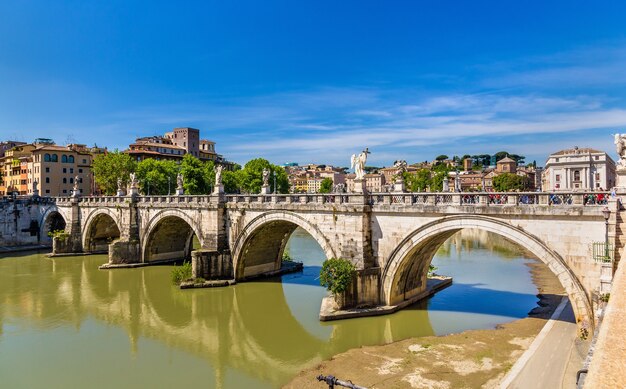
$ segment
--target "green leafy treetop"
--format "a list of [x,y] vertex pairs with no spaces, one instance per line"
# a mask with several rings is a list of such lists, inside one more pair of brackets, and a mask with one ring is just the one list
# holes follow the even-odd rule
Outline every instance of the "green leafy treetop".
[[105,195],[114,195],[117,191],[117,183],[119,178],[125,186],[129,179],[129,174],[135,171],[136,163],[131,156],[116,149],[115,151],[99,155],[94,158],[92,166],[92,171],[94,174],[96,182]]
[[323,179],[320,184],[320,188],[319,192],[322,193],[330,193],[332,190],[333,182],[334,181],[330,178],[327,177]]
[[335,295],[339,294],[347,290],[352,283],[356,275],[356,270],[354,264],[347,259],[339,258],[331,258],[324,261],[320,274],[320,284]]

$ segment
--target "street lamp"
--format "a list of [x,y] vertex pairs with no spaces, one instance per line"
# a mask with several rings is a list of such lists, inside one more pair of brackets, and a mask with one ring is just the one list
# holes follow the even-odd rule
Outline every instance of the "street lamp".
[[605,261],[609,261],[609,252],[608,243],[609,245],[608,236],[608,222],[611,212],[607,206],[602,209],[602,213],[605,220]]

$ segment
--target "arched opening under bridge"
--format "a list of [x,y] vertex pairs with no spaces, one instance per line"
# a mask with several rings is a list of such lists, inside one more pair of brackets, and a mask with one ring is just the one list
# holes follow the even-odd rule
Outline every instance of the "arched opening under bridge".
[[487,231],[501,236],[527,250],[548,266],[557,277],[567,293],[578,322],[583,322],[593,326],[593,312],[583,287],[561,256],[536,237],[529,233],[498,219],[474,215],[460,215],[441,218],[425,225],[412,232],[404,239],[392,253],[382,272],[382,302],[389,305],[401,305],[416,298],[426,290],[428,270],[434,255],[442,244],[461,229],[474,229]]
[[180,260],[190,260],[191,256],[191,251],[201,247],[201,242],[196,232],[188,222],[179,216],[173,215],[168,215],[161,218],[150,227],[147,233],[143,248],[143,262],[167,261]]
[[116,222],[113,217],[106,213],[99,213],[91,219],[86,227],[83,243],[83,250],[90,253],[104,253],[108,252],[108,245],[112,242],[120,237],[120,230]]

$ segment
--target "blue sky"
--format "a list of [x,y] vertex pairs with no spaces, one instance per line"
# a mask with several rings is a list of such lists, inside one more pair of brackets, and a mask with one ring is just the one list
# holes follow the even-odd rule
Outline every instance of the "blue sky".
[[37,137],[51,137],[61,144],[68,140],[123,149],[138,136],[160,134],[180,125],[200,128],[202,137],[216,141],[218,152],[239,163],[261,156],[277,163],[292,161],[348,165],[350,155],[368,146],[372,153],[367,164],[388,165],[398,158],[413,162],[433,159],[437,155],[489,153],[506,150],[542,163],[550,152],[577,145],[596,147],[615,154],[610,133],[626,131],[626,2],[541,1],[525,2],[477,1],[228,1],[170,2],[80,1],[5,1],[0,3],[0,137],[31,141]]

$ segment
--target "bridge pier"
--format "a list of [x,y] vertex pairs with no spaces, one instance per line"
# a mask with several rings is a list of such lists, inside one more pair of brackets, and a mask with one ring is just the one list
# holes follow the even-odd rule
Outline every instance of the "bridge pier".
[[70,205],[69,220],[66,224],[65,233],[61,235],[53,237],[52,242],[53,243],[52,256],[64,254],[71,254],[82,253],[83,249],[82,244],[82,235],[79,202],[79,197],[72,197],[70,200]]
[[141,262],[141,249],[139,228],[137,206],[137,196],[130,196],[126,202],[118,205],[121,212],[121,219],[120,238],[109,245],[109,264],[124,264],[137,263]]
[[209,249],[200,249],[192,251],[191,255],[192,259],[192,278],[203,278],[207,280],[224,279],[234,279],[231,256],[229,251],[225,250],[221,252]]

